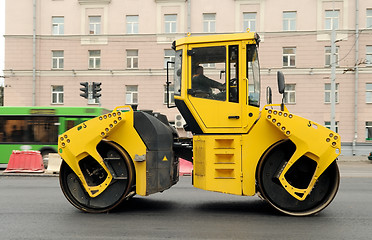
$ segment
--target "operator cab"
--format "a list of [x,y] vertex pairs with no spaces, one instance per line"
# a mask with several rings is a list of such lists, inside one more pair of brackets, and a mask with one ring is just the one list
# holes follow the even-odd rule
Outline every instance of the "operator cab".
[[174,86],[175,104],[184,118],[187,124],[187,129],[197,134],[206,133],[243,133],[247,132],[257,118],[259,113],[260,93],[260,83],[259,66],[257,50],[257,44],[259,40],[258,35],[253,33],[242,33],[238,34],[188,37],[175,41],[174,46],[176,52],[175,56],[174,77]]

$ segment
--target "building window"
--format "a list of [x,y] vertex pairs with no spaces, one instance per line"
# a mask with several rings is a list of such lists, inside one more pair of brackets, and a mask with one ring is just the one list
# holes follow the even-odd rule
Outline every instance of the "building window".
[[92,85],[90,85],[89,88],[90,89],[88,94],[88,98],[87,101],[88,99],[88,104],[99,104],[100,102],[100,97],[98,98],[93,98],[93,94]]
[[96,35],[101,34],[101,16],[89,16],[89,34],[94,35]]
[[296,29],[296,12],[283,12],[283,31],[295,31]]
[[372,103],[372,83],[367,83],[366,86],[366,103]]
[[366,12],[366,28],[372,28],[372,9],[367,9]]
[[372,122],[366,122],[366,140],[370,140],[368,141],[372,140]]
[[127,55],[127,68],[130,69],[138,69],[138,50],[128,50],[126,51]]
[[283,48],[283,67],[295,67],[296,49],[297,48]]
[[325,13],[325,30],[332,30],[333,26],[334,26],[336,30],[339,28],[339,15],[340,11],[338,10],[326,10]]
[[372,46],[366,46],[366,63],[368,66],[372,66]]
[[[167,68],[167,63],[168,61],[173,62],[175,61],[175,51],[173,50],[166,50],[168,49],[164,50],[164,68]],[[173,64],[172,63],[169,67],[173,68]]]
[[[330,46],[326,46],[325,49],[325,65],[326,67],[330,67],[331,65],[331,48]],[[339,52],[339,48],[340,47],[336,46],[335,53],[335,62],[336,66],[338,66]]]
[[202,68],[211,68],[209,69],[213,68],[216,68],[216,64],[214,63],[207,63],[203,64],[200,64],[204,67]]
[[64,67],[64,51],[52,51],[52,69],[63,69]]
[[287,84],[285,85],[284,102],[287,104],[295,104],[296,102],[296,93],[295,89],[296,85],[294,84]]
[[167,99],[168,95],[167,97],[167,87],[168,86],[164,85],[164,94],[163,103],[166,104],[168,100],[169,104],[174,104],[174,85],[172,84],[170,85],[169,86],[169,97],[167,101]]
[[165,32],[166,33],[176,33],[177,29],[177,15],[175,14],[168,14],[164,15]]
[[63,86],[59,85],[55,85],[57,86],[52,86],[52,104],[63,104],[64,102],[64,90]]
[[[324,126],[329,129],[331,129],[331,122],[330,121],[326,121]],[[336,121],[335,124],[335,131],[337,134],[339,129],[338,128],[338,121]]]
[[256,30],[256,19],[257,13],[243,13],[243,29],[244,33],[248,28],[251,31],[255,32]]
[[214,13],[204,13],[203,16],[203,31],[206,33],[215,33],[216,31],[216,14]]
[[126,88],[126,104],[138,104],[138,86],[136,85],[127,85]]
[[[325,86],[325,103],[331,103],[331,85],[330,83],[326,83]],[[338,91],[339,87],[339,83],[336,83],[335,94],[335,102],[337,103],[339,102]]]
[[52,17],[52,34],[55,35],[63,35],[64,33],[64,17]]
[[101,51],[99,50],[89,50],[89,69],[100,69],[101,57]]
[[139,21],[139,17],[138,15],[128,16],[130,15],[126,16],[126,33],[129,34],[136,34],[140,31],[138,31]]

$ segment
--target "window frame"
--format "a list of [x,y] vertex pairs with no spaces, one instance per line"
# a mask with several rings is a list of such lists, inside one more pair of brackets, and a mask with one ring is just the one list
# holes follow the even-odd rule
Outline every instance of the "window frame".
[[[283,47],[282,50],[282,66],[286,68],[292,68],[296,67],[296,47]],[[285,53],[285,50],[294,50],[294,53]],[[285,58],[287,58],[287,65],[285,65]],[[292,61],[294,61],[294,63],[292,66]]]
[[[289,84],[285,84],[284,101],[285,104],[296,104],[296,84],[288,83]],[[294,101],[288,101],[292,99],[292,97],[290,96],[294,96]],[[289,89],[290,86],[294,86],[294,88],[293,89]]]
[[[88,50],[89,54],[88,69],[100,69],[101,67],[101,50]],[[94,55],[93,53],[98,53],[98,55]]]
[[[139,53],[138,49],[128,49],[126,50],[126,54],[127,66],[126,64],[127,69],[138,69],[139,65]],[[136,55],[130,55],[130,53],[136,53]]]
[[[335,30],[337,30],[339,29],[340,11],[339,9],[335,9],[333,10],[325,10],[324,15],[324,29],[327,30],[332,30],[333,28],[334,21],[336,21],[335,24]],[[338,16],[333,16],[333,14],[335,14]]]
[[367,45],[366,48],[366,66],[372,66],[372,45]]
[[[175,62],[175,51],[171,49],[164,49],[164,69],[168,68],[167,67],[167,63],[168,61],[173,62]],[[175,68],[174,67],[172,63],[169,67],[171,69]]]
[[[366,135],[365,137],[366,141],[372,141],[372,121],[366,121],[365,123]],[[371,133],[370,137],[369,134],[369,133]]]
[[[102,32],[102,17],[99,15],[91,15],[93,16],[88,16],[89,22],[89,27],[88,29],[89,35],[100,35]],[[92,21],[95,19],[99,19],[99,21]]]
[[[52,35],[64,35],[64,16],[52,16]],[[59,20],[57,19],[62,19],[62,22],[55,21],[55,20]]]
[[366,103],[372,103],[372,83],[366,83]]
[[[176,33],[177,31],[177,18],[178,18],[177,14],[164,14],[164,32],[167,33]],[[174,17],[175,19],[172,18]]]
[[139,32],[139,15],[126,15],[126,33],[129,34],[138,34]]
[[[257,17],[257,12],[243,12],[243,32],[246,32],[249,27],[249,30],[254,32],[256,31]],[[250,16],[254,16],[254,18],[250,18]],[[253,28],[252,26],[253,23]]]
[[[324,86],[324,94],[325,92],[324,99],[324,103],[326,104],[330,104],[331,102],[331,83],[325,83]],[[339,103],[339,83],[336,83],[335,90],[335,103]],[[329,86],[329,89],[326,89],[326,86]],[[327,102],[327,97],[330,100],[328,101]]]
[[[331,67],[331,46],[325,46],[325,67]],[[339,66],[339,46],[336,46],[335,53],[335,58],[336,58],[335,60],[336,66]],[[329,64],[326,63],[329,62]]]
[[[52,69],[55,70],[64,69],[64,50],[52,50]],[[62,56],[56,56],[54,55],[58,53],[62,53]]]
[[[216,33],[216,13],[203,13],[203,32],[206,33]],[[208,17],[213,17],[210,19],[208,19]]]
[[[331,121],[325,121],[324,124],[325,127],[329,129],[331,129]],[[338,123],[340,122],[336,121],[335,122],[335,132],[338,133],[339,132],[339,128]]]
[[366,9],[366,28],[368,29],[372,29],[372,9]]
[[[283,31],[296,31],[296,26],[297,12],[295,11],[283,11]],[[294,14],[294,16],[289,16],[292,14]]]
[[[174,84],[170,84],[169,87],[169,100],[168,98],[169,104],[173,105],[175,104],[174,95]],[[167,85],[162,85],[164,86],[164,90],[163,103],[165,105],[167,105]]]
[[[128,105],[134,104],[138,104],[139,100],[139,94],[138,85],[127,85],[125,86],[126,90],[125,99],[126,104],[130,104]],[[135,90],[131,90],[128,88],[133,87],[137,88]],[[128,96],[130,99],[130,101],[128,101]],[[136,101],[133,100],[137,99],[136,100]],[[136,95],[135,97],[133,96]]]
[[[64,86],[62,85],[51,85],[51,104],[55,105],[60,104],[64,104]],[[54,89],[58,87],[62,87],[62,91],[56,89]]]

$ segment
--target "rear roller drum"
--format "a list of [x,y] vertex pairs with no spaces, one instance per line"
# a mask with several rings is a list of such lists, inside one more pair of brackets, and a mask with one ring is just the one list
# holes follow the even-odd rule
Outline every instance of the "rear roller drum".
[[[258,168],[258,189],[263,198],[269,202],[276,209],[286,214],[296,216],[308,216],[319,212],[329,205],[335,196],[338,190],[340,178],[338,167],[335,160],[318,179],[310,194],[302,201],[296,199],[287,192],[281,184],[278,178],[278,173],[290,158],[295,150],[294,144],[288,141],[275,147],[270,151],[269,151],[261,162]],[[308,186],[316,168],[316,163],[312,160],[306,157],[302,157],[296,162],[286,174],[285,176],[288,182],[294,187],[304,189]]]
[[[134,171],[129,157],[127,153],[114,143],[106,141],[102,141],[97,147],[99,153],[104,160],[109,162],[108,167],[114,171],[113,178],[110,184],[103,193],[93,198],[88,195],[83,186],[80,180],[77,176],[71,169],[66,162],[63,161],[60,170],[60,175],[59,179],[61,188],[65,196],[72,205],[81,210],[87,212],[97,213],[102,212],[106,212],[116,207],[129,196],[133,186]],[[86,180],[89,186],[97,186],[105,180],[107,176],[106,171],[94,160],[89,156],[80,161],[79,164]]]

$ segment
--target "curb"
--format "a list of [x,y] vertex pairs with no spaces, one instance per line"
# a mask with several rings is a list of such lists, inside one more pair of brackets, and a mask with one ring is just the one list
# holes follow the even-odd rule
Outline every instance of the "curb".
[[0,177],[59,177],[59,174],[45,173],[5,173],[2,171],[0,171]]

